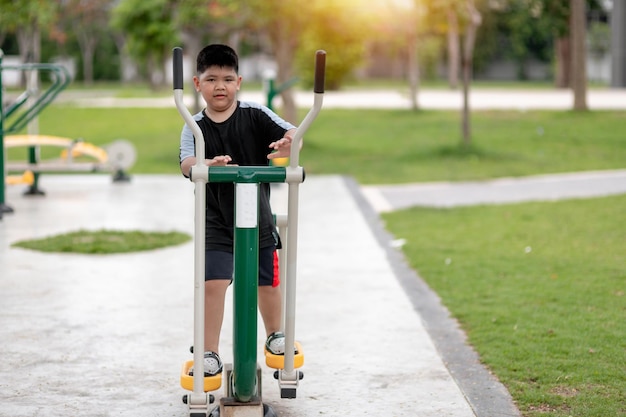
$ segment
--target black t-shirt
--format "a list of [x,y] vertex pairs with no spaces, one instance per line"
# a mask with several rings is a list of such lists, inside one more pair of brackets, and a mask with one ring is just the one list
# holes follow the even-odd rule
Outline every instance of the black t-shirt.
[[[266,166],[270,163],[266,156],[271,152],[268,144],[283,137],[287,130],[295,127],[280,118],[268,108],[252,103],[240,102],[232,116],[222,123],[213,122],[206,115],[204,111],[194,116],[205,138],[205,153],[207,160],[219,155],[229,155],[232,159],[231,164],[243,166]],[[232,251],[234,226],[234,183],[208,183],[206,199],[206,249]],[[263,248],[277,244],[278,239],[270,205],[270,183],[261,183],[259,189],[259,247]],[[181,139],[181,161],[188,156],[184,152],[184,141],[192,137],[191,130],[185,125]]]

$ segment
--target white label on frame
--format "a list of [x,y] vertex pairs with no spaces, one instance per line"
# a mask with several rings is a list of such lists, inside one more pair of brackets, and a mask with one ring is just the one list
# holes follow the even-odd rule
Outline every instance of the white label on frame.
[[258,224],[258,184],[254,183],[238,183],[236,186],[236,195],[235,199],[236,203],[235,216],[236,228],[256,228]]

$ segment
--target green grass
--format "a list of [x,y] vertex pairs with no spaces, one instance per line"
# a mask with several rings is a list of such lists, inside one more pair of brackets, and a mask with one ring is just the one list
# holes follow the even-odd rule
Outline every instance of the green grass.
[[[626,168],[626,119],[623,112],[614,111],[581,113],[567,112],[476,112],[473,116],[473,145],[467,149],[460,146],[460,121],[458,112],[392,110],[388,111],[328,109],[322,112],[307,134],[300,161],[310,175],[335,173],[351,175],[364,184],[443,180],[474,180],[498,177],[588,170]],[[138,159],[131,173],[178,173],[178,148],[182,120],[174,108],[158,109],[93,109],[68,106],[52,106],[41,114],[39,123],[41,133],[82,139],[97,145],[104,145],[121,138],[131,141],[137,149]],[[9,160],[26,159],[26,150],[13,148],[9,153]],[[43,157],[58,156],[59,149],[41,151]]]
[[33,240],[25,240],[14,243],[12,247],[18,247],[46,252],[76,253],[87,254],[104,254],[123,253],[152,250],[181,244],[188,241],[192,238],[187,234],[179,232],[154,232],[107,230],[80,230]]
[[598,169],[621,168],[626,167],[626,137],[616,129],[626,129],[626,119],[622,112],[609,112],[582,114],[567,112],[476,112],[473,116],[473,145],[469,148],[460,147],[460,117],[456,112],[364,111],[335,110],[321,114],[307,137],[301,158],[309,173],[346,173],[367,184],[439,180],[473,180],[499,177]]
[[383,215],[387,227],[396,237],[408,240],[403,249],[412,266],[437,293],[468,334],[469,341],[478,351],[482,360],[507,387],[525,416],[624,416],[626,411],[626,227],[624,222],[626,210],[626,195],[615,197],[557,202],[447,209],[416,208]]
[[[550,81],[509,81],[479,80],[472,80],[472,88],[483,89],[532,90],[554,90],[554,83]],[[361,80],[353,79],[341,86],[341,90],[364,90],[368,91],[373,90],[387,90],[391,89],[408,93],[409,89],[408,81],[400,79],[373,79]],[[447,80],[439,79],[437,80],[420,80],[420,90],[450,90]],[[591,88],[604,88],[605,86],[601,84],[588,86]],[[461,91],[461,84],[455,91]]]

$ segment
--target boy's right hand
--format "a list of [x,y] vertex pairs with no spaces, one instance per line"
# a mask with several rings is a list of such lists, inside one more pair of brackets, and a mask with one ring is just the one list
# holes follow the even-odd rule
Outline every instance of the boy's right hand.
[[210,159],[205,159],[205,164],[208,166],[225,166],[229,164],[232,160],[232,158],[228,155],[220,155]]

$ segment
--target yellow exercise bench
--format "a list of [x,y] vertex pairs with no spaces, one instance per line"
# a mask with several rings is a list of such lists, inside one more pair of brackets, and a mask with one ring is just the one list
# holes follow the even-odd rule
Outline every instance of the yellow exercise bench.
[[103,164],[107,162],[108,158],[107,152],[103,149],[95,145],[78,140],[48,135],[10,135],[5,137],[5,145],[7,148],[16,147],[29,147],[48,146],[64,148],[61,152],[60,159],[68,160],[72,157],[88,156],[94,158],[98,163]]
[[21,175],[6,175],[6,185],[17,185],[21,184],[32,185],[35,180],[34,174],[31,170],[27,170]]

